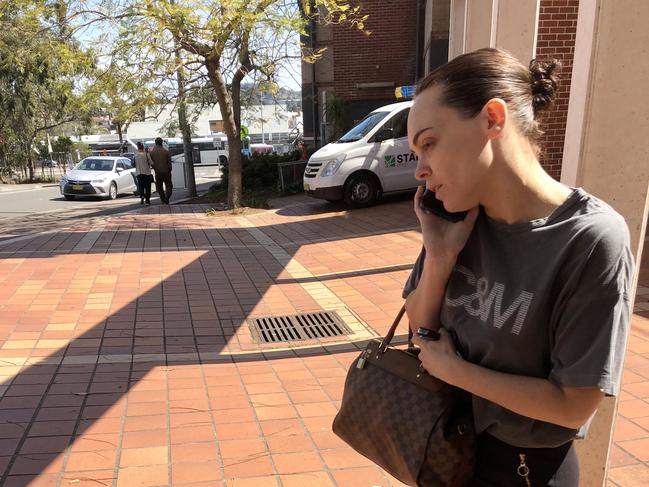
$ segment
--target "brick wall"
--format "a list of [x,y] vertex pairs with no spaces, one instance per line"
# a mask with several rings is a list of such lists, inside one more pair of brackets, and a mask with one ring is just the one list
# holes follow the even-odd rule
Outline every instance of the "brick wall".
[[366,35],[354,28],[339,26],[333,27],[333,40],[331,46],[334,52],[334,89],[337,95],[349,101],[358,100],[374,100],[383,99],[394,100],[394,87],[378,89],[360,89],[355,86],[359,83],[392,82],[396,86],[413,84],[415,75],[416,15],[416,0],[362,0],[362,8],[370,16],[365,24],[366,30],[371,31],[371,35]]
[[545,132],[542,142],[543,152],[541,161],[545,169],[556,179],[560,179],[564,139],[566,124],[576,31],[579,0],[541,0],[540,5],[539,25],[536,57],[541,58],[556,58],[562,62],[561,81],[559,92],[553,109],[544,116],[542,126]]

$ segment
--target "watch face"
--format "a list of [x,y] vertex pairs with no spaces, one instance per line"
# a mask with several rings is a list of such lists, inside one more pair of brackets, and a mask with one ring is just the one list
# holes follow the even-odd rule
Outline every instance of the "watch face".
[[431,339],[434,340],[438,340],[440,339],[440,335],[438,331],[427,328],[421,327],[420,326],[417,330],[417,335],[423,338]]

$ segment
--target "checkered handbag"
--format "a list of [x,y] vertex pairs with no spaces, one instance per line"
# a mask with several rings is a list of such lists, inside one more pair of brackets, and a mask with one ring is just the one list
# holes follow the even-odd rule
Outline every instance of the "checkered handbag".
[[466,486],[472,478],[475,448],[475,436],[469,395],[423,372],[415,350],[411,347],[404,351],[390,346],[395,330],[405,311],[403,306],[384,340],[372,340],[351,366],[346,379],[341,407],[333,422],[333,431],[350,446],[407,485],[426,487]]

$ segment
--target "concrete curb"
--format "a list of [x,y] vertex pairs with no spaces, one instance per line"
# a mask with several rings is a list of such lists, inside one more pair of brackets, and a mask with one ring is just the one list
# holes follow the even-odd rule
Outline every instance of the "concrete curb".
[[[51,187],[57,187],[60,185],[57,183],[45,183],[47,184],[21,185],[23,184],[0,185],[0,193],[20,192]],[[4,188],[1,186],[5,186]]]

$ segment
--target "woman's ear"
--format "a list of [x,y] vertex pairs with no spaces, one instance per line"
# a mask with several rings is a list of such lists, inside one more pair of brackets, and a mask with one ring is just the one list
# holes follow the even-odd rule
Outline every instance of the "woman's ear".
[[505,128],[508,118],[508,112],[506,102],[499,98],[493,98],[486,103],[481,112],[481,116],[486,133],[490,139],[494,139],[500,137]]

